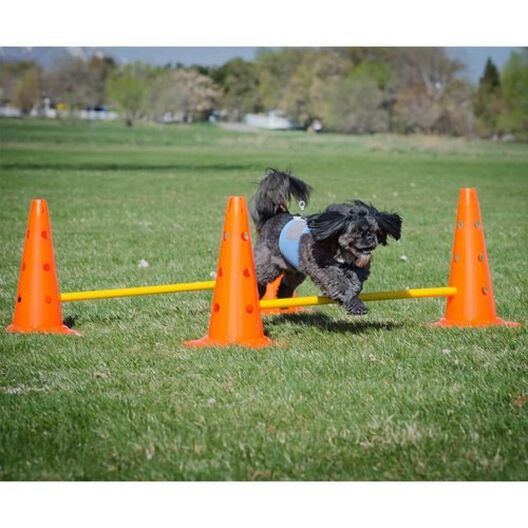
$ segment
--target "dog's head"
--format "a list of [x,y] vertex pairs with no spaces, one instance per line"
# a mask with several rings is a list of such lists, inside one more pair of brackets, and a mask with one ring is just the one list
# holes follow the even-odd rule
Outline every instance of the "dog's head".
[[314,215],[308,218],[308,226],[313,237],[318,241],[335,239],[340,249],[340,256],[345,262],[354,264],[359,267],[365,267],[370,263],[372,252],[379,244],[386,245],[388,235],[398,240],[401,235],[401,217],[394,213],[381,212],[372,206],[360,201],[355,201],[350,203],[330,205],[323,213]]

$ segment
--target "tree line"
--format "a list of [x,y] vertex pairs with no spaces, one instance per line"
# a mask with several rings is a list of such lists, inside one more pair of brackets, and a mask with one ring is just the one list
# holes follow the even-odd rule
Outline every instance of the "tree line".
[[45,71],[33,63],[0,63],[0,102],[10,102],[27,113],[46,97],[66,110],[108,106],[119,111],[129,125],[137,120],[174,121],[187,122],[205,120],[211,116],[228,121],[241,121],[247,113],[263,113],[273,109],[281,111],[301,128],[309,128],[316,120],[327,130],[349,133],[395,132],[400,133],[434,133],[454,135],[491,137],[511,134],[520,139],[528,139],[528,50],[513,52],[501,72],[489,59],[477,86],[473,86],[463,78],[464,65],[448,56],[443,48],[285,48],[261,50],[253,61],[234,59],[218,67],[171,65],[160,67],[139,62],[119,65],[110,57],[95,56],[88,60],[70,58]]

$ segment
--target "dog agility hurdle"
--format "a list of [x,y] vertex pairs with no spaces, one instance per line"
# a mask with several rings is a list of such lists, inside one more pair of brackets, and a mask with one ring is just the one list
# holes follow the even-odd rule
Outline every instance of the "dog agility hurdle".
[[[67,292],[60,293],[59,297],[61,302],[70,302],[129,297],[213,290],[217,281],[203,281],[201,282],[182,283],[126,288],[95,290],[89,291]],[[434,297],[446,297],[455,295],[458,290],[454,287],[436,287],[434,288],[424,288],[362,293],[358,296],[364,301],[377,301]],[[337,302],[325,296],[305,296],[279,299],[261,300],[260,305],[261,309],[298,307],[334,304]]]
[[[57,277],[48,207],[46,200],[33,200],[30,208],[12,324],[5,328],[7,332],[80,334],[64,325],[62,319],[61,303],[114,298],[214,290],[208,334],[201,339],[185,342],[185,346],[215,346],[238,345],[253,347],[267,346],[273,342],[263,333],[261,310],[324,305],[337,303],[328,297],[314,296],[259,300],[256,283],[246,202],[244,197],[231,196],[228,201],[217,269],[216,280],[196,282],[60,293]],[[364,301],[375,301],[447,297],[445,316],[434,326],[453,327],[518,326],[518,323],[501,320],[496,313],[478,198],[475,188],[462,188],[459,194],[449,286],[361,293],[359,297]]]

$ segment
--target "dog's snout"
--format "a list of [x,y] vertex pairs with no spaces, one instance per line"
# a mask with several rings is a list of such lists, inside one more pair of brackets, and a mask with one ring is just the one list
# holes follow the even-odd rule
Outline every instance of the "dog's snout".
[[368,234],[370,235],[365,235],[363,239],[360,244],[357,245],[357,249],[361,251],[369,252],[375,249],[377,245],[378,241],[376,235],[374,235]]

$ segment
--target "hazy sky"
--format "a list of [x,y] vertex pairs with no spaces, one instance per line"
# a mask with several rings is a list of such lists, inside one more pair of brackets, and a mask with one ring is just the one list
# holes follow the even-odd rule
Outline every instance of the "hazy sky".
[[199,64],[207,66],[213,66],[220,65],[235,57],[240,57],[247,60],[251,60],[256,56],[257,47],[108,47],[104,48],[113,56],[120,59],[133,60],[140,60],[150,62],[161,65],[168,63],[173,63],[180,62],[186,65],[195,64]]
[[489,56],[500,70],[509,57],[512,51],[519,48],[507,47],[450,47],[446,49],[451,57],[457,58],[467,65],[467,69],[466,74],[469,79],[476,82],[482,74],[486,62]]

